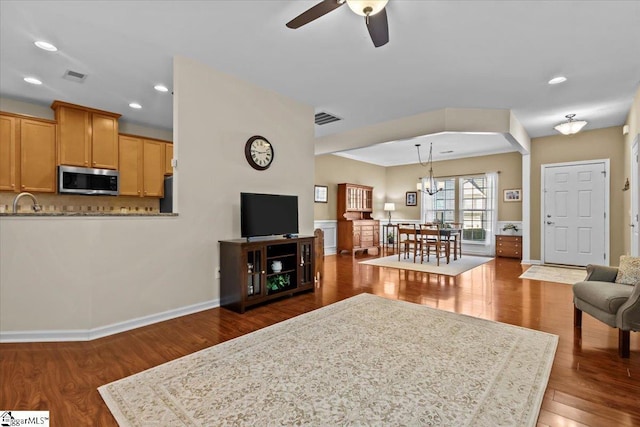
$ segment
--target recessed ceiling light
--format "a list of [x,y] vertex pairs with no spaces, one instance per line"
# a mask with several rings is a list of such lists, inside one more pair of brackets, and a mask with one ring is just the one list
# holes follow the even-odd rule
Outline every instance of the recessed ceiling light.
[[50,43],[45,41],[36,41],[34,44],[41,49],[48,51],[54,52],[58,50],[57,47]]
[[140,109],[143,107],[138,103],[133,102],[129,104],[130,107],[136,109]]
[[26,77],[25,76],[24,81],[29,83],[32,84],[36,85],[40,85],[43,83],[40,80],[34,77]]
[[567,79],[566,77],[562,76],[557,76],[548,81],[548,84],[553,85],[565,82]]
[[166,86],[159,84],[154,86],[154,89],[160,92],[168,92],[168,88]]

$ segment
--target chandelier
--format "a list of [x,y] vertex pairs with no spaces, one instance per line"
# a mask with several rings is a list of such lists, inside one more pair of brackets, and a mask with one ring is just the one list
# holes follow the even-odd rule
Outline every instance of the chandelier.
[[587,123],[586,121],[578,121],[574,120],[575,114],[567,114],[565,117],[567,118],[567,122],[562,122],[553,128],[564,135],[570,135],[578,133]]
[[421,162],[420,149],[421,144],[415,144],[418,152],[418,159],[421,166],[429,166],[429,174],[427,180],[427,188],[422,190],[431,196],[435,195],[437,193],[443,189],[441,188],[437,188],[435,176],[434,178],[433,173],[432,147],[432,143],[430,143],[430,147],[428,161],[425,163]]

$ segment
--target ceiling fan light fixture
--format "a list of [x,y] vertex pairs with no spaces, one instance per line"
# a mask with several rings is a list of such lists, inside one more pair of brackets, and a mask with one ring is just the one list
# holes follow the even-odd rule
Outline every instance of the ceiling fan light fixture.
[[567,121],[557,125],[553,128],[564,135],[570,135],[578,133],[587,123],[586,121],[578,121],[574,120],[575,114],[566,114]]
[[389,0],[345,0],[350,9],[355,13],[362,16],[372,16],[380,12],[385,7]]

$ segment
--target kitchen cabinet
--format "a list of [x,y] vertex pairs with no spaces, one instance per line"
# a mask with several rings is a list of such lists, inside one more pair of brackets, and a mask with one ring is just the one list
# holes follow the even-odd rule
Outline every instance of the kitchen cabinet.
[[173,173],[172,161],[173,157],[173,144],[169,143],[167,143],[165,149],[166,147],[165,154],[165,175],[172,175]]
[[249,307],[258,304],[286,295],[291,295],[304,291],[314,291],[314,236],[303,236],[296,238],[281,238],[265,240],[251,241],[240,239],[220,241],[220,300],[223,307],[242,313]]
[[144,139],[143,142],[143,195],[146,197],[163,197],[164,192],[165,158],[166,143],[158,141]]
[[0,190],[19,192],[25,191],[55,193],[56,189],[56,125],[53,121],[6,113],[1,113],[0,118]]
[[373,205],[373,187],[354,184],[343,183],[338,185],[337,215],[338,221],[338,241],[337,250],[339,254],[342,251],[351,251],[354,256],[357,250],[373,249],[378,250],[380,241],[379,236],[380,225],[378,220],[372,219]]
[[18,179],[18,166],[17,157],[19,138],[18,132],[19,118],[2,114],[0,117],[0,191],[15,191]]
[[166,141],[152,140],[132,135],[121,134],[119,138],[120,176],[120,195],[148,197],[163,197],[164,193],[165,159]]
[[64,165],[109,169],[118,169],[119,142],[118,137],[118,120],[120,114],[103,111],[59,101],[54,101],[51,107],[55,112],[55,117],[58,124],[58,163]]
[[522,236],[508,235],[496,235],[496,256],[501,257],[508,257],[513,258],[522,259]]

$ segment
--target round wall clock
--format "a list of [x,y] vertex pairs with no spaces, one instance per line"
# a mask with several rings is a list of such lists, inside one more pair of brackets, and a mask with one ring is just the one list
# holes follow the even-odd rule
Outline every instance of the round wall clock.
[[245,149],[245,155],[248,162],[255,170],[265,170],[269,168],[274,158],[274,150],[272,144],[265,138],[261,136],[253,136],[246,142]]

